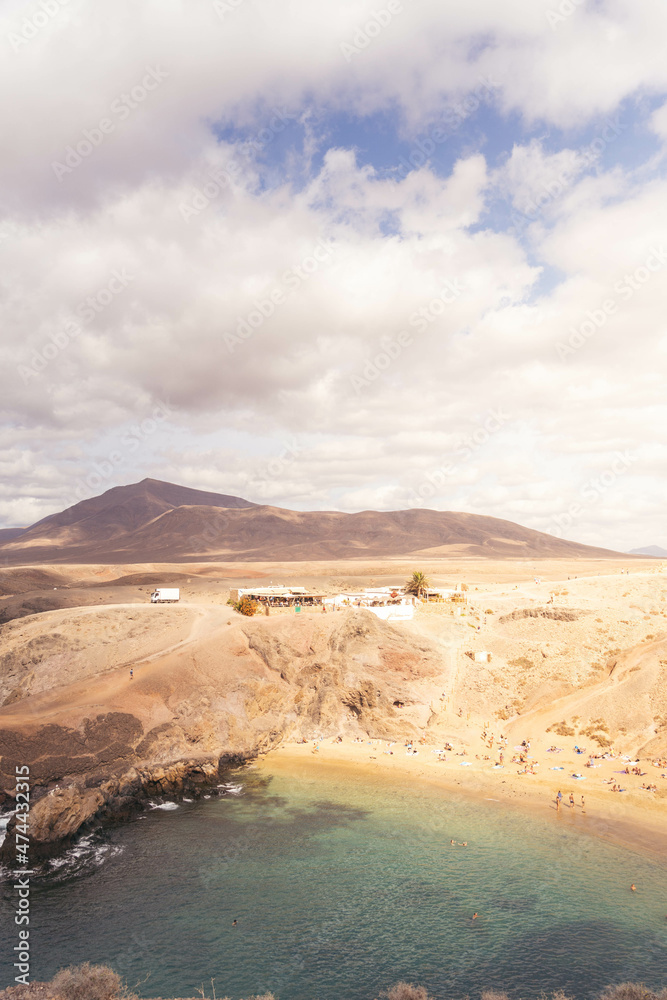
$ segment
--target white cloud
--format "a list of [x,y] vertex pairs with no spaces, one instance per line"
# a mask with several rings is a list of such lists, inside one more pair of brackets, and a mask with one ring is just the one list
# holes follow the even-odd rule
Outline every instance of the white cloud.
[[[660,508],[663,468],[651,450],[665,416],[661,376],[667,340],[662,291],[667,264],[650,269],[663,251],[667,190],[645,165],[625,170],[620,150],[631,134],[630,98],[665,93],[667,72],[661,53],[667,18],[662,0],[590,2],[551,27],[551,0],[408,5],[348,62],[340,50],[365,24],[377,4],[280,0],[264,6],[247,0],[220,19],[212,2],[113,4],[101,22],[93,6],[73,0],[27,40],[26,6],[13,0],[3,6],[0,35],[16,35],[0,71],[5,99],[2,110],[0,263],[3,287],[0,385],[8,423],[1,446],[9,487],[0,497],[0,518],[21,524],[70,501],[73,488],[120,450],[121,458],[101,488],[148,475],[293,506],[403,506],[413,501],[419,486],[448,466],[435,505],[503,516],[543,529],[578,498],[583,484],[628,448],[635,457],[631,469],[570,524],[571,537],[607,545],[665,544]],[[494,159],[477,105],[456,131],[459,145],[440,144],[434,159],[452,167],[424,167],[399,179],[399,152],[375,168],[338,133],[332,146],[327,118],[384,112],[407,141],[482,84],[490,80],[484,99],[495,129],[506,129],[506,156]],[[169,418],[132,448],[121,441],[160,405]],[[80,141],[91,141],[91,152],[58,179],[51,164]],[[517,231],[505,231],[494,215],[504,200],[529,220]],[[667,137],[664,103],[646,122],[658,139]],[[485,422],[498,407],[511,416],[484,440]],[[522,133],[515,121],[540,122],[541,139]],[[294,435],[301,443],[296,453],[280,457]],[[582,140],[559,129],[581,128]],[[214,130],[232,125],[223,142]]]

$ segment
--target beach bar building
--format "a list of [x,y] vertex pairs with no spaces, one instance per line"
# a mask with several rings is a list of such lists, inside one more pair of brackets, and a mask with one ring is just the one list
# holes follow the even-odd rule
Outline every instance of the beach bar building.
[[305,607],[321,606],[325,595],[311,593],[304,587],[268,586],[231,589],[230,598],[234,601],[238,601],[243,597],[247,597],[260,605],[272,608],[291,608],[297,606]]
[[335,611],[350,608],[362,608],[368,610],[385,621],[409,620],[413,617],[416,605],[420,603],[417,598],[412,595],[405,595],[403,587],[382,587],[380,588],[367,588],[358,592],[341,593],[329,598],[325,598],[324,603],[327,610]]

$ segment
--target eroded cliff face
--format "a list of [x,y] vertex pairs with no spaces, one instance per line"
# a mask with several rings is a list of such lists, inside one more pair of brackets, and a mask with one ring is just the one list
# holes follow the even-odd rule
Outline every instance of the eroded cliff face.
[[[210,631],[202,638],[137,668],[131,681],[128,672],[105,672],[91,678],[89,662],[84,680],[61,687],[55,674],[52,690],[7,706],[0,713],[0,783],[4,808],[12,807],[16,768],[29,765],[31,786],[31,841],[34,855],[50,852],[68,842],[84,826],[102,821],[124,820],[149,797],[200,793],[202,789],[216,786],[224,769],[274,747],[285,737],[311,739],[341,734],[396,739],[419,733],[431,719],[443,664],[438,646],[393,628],[366,611],[335,615],[245,620]],[[0,854],[9,858],[13,850],[12,822]]]

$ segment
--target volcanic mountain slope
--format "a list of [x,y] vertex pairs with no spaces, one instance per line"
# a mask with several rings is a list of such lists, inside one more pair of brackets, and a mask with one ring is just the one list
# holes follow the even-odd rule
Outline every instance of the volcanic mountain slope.
[[409,555],[507,557],[603,558],[618,554],[552,537],[505,520],[472,514],[419,509],[383,512],[367,511],[356,513],[295,511],[254,504],[241,498],[204,492],[148,479],[130,486],[113,488],[98,498],[88,500],[44,519],[0,546],[0,557],[7,564],[46,562],[140,562],[222,559],[226,561],[265,560],[314,560]]
[[57,514],[51,515],[20,531],[9,528],[4,536],[0,535],[0,548],[5,562],[12,562],[12,552],[17,551],[32,560],[37,553],[50,552],[45,558],[55,558],[57,553],[77,555],[85,551],[123,551],[127,542],[134,534],[166,513],[186,505],[213,510],[220,508],[250,508],[258,506],[239,497],[211,493],[145,478],[139,483],[113,488],[99,496],[82,501]]

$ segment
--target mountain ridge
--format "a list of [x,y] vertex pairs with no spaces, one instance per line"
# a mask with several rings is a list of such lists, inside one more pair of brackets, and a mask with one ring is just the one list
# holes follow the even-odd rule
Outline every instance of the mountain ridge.
[[137,483],[117,487],[44,518],[19,533],[0,540],[0,556],[7,565],[22,562],[141,562],[217,560],[238,561],[347,559],[356,557],[431,556],[521,557],[618,558],[620,553],[567,541],[493,516],[418,508],[393,511],[299,511],[255,503],[236,496],[197,490],[153,479],[145,479]]

